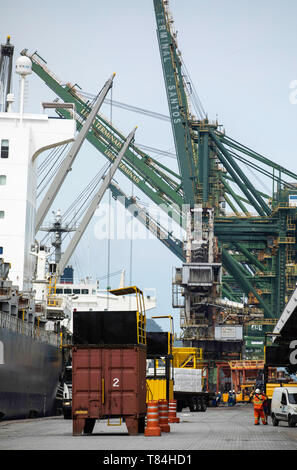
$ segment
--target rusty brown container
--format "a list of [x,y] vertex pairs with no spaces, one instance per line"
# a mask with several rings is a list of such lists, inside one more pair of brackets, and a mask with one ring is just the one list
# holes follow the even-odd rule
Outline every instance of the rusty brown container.
[[129,434],[136,434],[143,431],[146,411],[146,347],[141,345],[130,345],[119,347],[107,347],[73,346],[72,351],[72,402],[73,424],[73,435],[80,435],[84,433],[91,433],[96,419],[117,418],[124,418]]

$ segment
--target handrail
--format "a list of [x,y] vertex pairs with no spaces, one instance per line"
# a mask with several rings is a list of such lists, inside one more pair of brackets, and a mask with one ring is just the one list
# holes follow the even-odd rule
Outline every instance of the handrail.
[[16,333],[31,337],[37,341],[50,344],[54,346],[60,347],[61,343],[60,336],[55,333],[50,331],[44,330],[24,321],[4,312],[0,312],[0,327],[8,329]]

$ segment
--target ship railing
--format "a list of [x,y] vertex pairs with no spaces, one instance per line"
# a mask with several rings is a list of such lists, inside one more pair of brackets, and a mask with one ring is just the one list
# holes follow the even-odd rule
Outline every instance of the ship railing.
[[20,334],[31,337],[40,342],[50,344],[57,347],[61,346],[61,337],[54,332],[45,330],[34,325],[26,322],[11,315],[4,312],[0,312],[0,328],[5,328],[17,333]]

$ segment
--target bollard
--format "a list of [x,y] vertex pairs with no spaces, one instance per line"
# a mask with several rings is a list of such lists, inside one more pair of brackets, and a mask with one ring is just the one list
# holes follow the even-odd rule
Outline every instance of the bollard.
[[170,432],[170,427],[168,423],[168,401],[166,400],[159,400],[159,422],[161,430],[161,432]]
[[168,422],[171,423],[178,423],[180,422],[180,418],[177,417],[176,412],[177,400],[169,400],[168,418]]
[[159,423],[159,417],[158,402],[156,401],[149,401],[147,404],[147,425],[144,434],[146,436],[161,436],[161,429]]

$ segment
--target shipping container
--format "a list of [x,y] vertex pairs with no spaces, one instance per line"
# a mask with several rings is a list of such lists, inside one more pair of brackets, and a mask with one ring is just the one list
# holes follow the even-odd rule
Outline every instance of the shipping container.
[[134,344],[146,344],[145,325],[145,317],[141,312],[135,311],[73,311],[73,345],[113,345]]
[[72,401],[73,435],[80,435],[84,433],[91,433],[94,427],[96,419],[107,419],[116,418],[125,421],[129,434],[134,435],[144,431],[144,423],[146,412],[146,347],[142,345],[128,345],[119,347],[105,346],[104,347],[92,346],[73,346],[72,351]]

